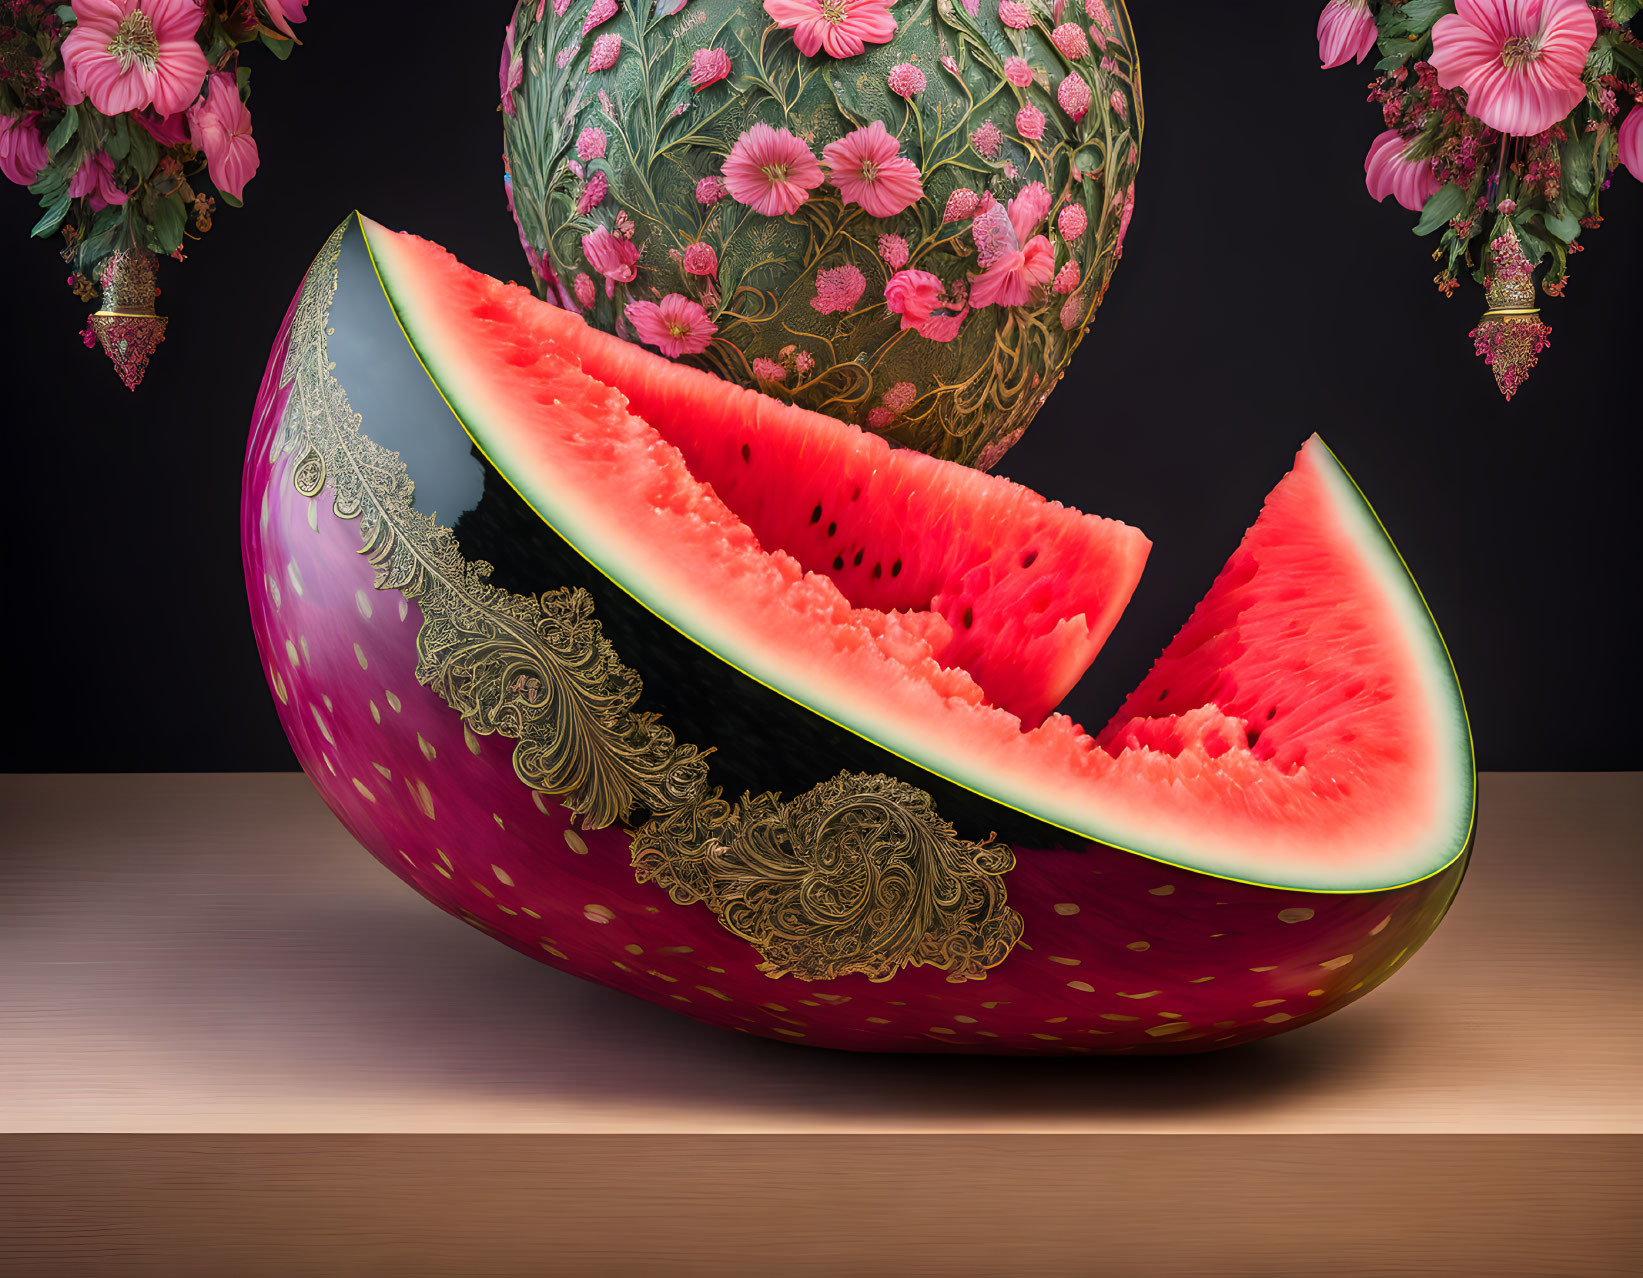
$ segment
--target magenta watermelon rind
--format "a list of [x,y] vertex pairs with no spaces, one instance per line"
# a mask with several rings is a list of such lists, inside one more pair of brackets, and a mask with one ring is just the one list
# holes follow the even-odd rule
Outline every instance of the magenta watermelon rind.
[[410,306],[399,301],[372,237],[373,222],[355,213],[382,294],[415,359],[469,441],[538,518],[591,566],[647,612],[734,671],[802,709],[924,771],[1004,809],[1152,862],[1249,886],[1333,895],[1352,895],[1405,888],[1438,876],[1468,854],[1475,825],[1476,780],[1472,734],[1452,657],[1422,592],[1373,506],[1327,444],[1314,434],[1331,465],[1321,470],[1348,501],[1339,504],[1346,511],[1355,507],[1368,542],[1363,560],[1383,571],[1388,596],[1407,614],[1404,637],[1422,639],[1422,673],[1442,691],[1437,701],[1449,709],[1446,726],[1455,737],[1443,754],[1455,769],[1446,792],[1454,796],[1453,813],[1440,832],[1441,850],[1427,856],[1419,873],[1386,881],[1309,882],[1266,879],[1218,865],[1199,848],[1166,848],[1140,830],[1125,830],[1056,806],[1002,793],[954,758],[933,759],[916,742],[860,728],[841,707],[824,705],[821,697],[806,698],[758,668],[752,659],[732,655],[701,637],[700,628],[692,627],[619,576],[566,527],[572,520],[554,515],[551,494],[526,490],[497,441],[490,441],[474,423],[484,422],[485,409],[477,404],[464,411],[462,395],[433,371],[406,315]]

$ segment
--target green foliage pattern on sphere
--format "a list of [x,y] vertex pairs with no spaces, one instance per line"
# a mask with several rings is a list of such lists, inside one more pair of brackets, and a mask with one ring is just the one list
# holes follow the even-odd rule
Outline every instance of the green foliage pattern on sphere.
[[[1064,369],[1106,291],[1133,205],[1143,114],[1138,62],[1123,0],[1004,1],[903,0],[892,9],[897,33],[854,57],[806,56],[755,0],[521,0],[502,61],[505,148],[513,209],[539,292],[608,331],[639,341],[627,307],[675,296],[701,305],[713,329],[702,350],[678,358],[794,403],[852,422],[933,454],[988,468],[1019,437]],[[873,217],[825,177],[792,213],[768,216],[724,193],[716,181],[737,140],[759,122],[795,134],[819,161],[826,145],[879,120],[918,169],[924,196],[892,217]],[[978,253],[975,214],[1008,203],[1035,182],[1046,188],[1048,210],[1011,250],[1038,238],[1038,270],[1023,304],[965,305],[995,248]],[[885,286],[899,268],[938,276],[947,329],[909,327],[886,305]],[[638,259],[600,272],[583,242],[602,228]],[[728,55],[729,74],[702,87],[691,84],[693,59],[703,49]]]

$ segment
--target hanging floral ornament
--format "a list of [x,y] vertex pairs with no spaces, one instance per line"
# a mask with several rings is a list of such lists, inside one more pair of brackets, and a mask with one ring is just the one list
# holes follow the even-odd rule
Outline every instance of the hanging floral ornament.
[[1599,199],[1618,165],[1643,178],[1643,45],[1628,27],[1643,9],[1643,0],[1455,0],[1454,5],[1393,0],[1329,0],[1317,23],[1320,60],[1326,69],[1379,56],[1369,98],[1381,108],[1383,130],[1374,140],[1365,159],[1366,187],[1376,201],[1390,197],[1417,216],[1416,234],[1438,236],[1436,285],[1449,297],[1467,274],[1487,291],[1488,309],[1470,336],[1507,400],[1516,393],[1548,344],[1549,327],[1540,320],[1536,292],[1561,297],[1566,289],[1570,256],[1581,251],[1580,232],[1600,225]]
[[89,346],[101,345],[126,387],[135,390],[165,332],[166,320],[155,313],[157,257],[185,260],[184,245],[210,230],[218,201],[237,207],[260,162],[248,107],[249,73],[240,63],[240,46],[259,41],[283,60],[298,42],[291,25],[305,21],[307,0],[254,0],[205,4],[192,0],[78,0],[58,6],[0,0],[0,173],[38,198],[43,213],[31,232],[35,238],[58,236],[75,296],[88,300],[101,290],[102,302],[83,334]]

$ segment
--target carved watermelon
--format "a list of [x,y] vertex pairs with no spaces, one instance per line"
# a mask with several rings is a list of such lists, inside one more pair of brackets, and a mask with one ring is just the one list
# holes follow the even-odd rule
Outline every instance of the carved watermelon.
[[1143,120],[1139,65],[1123,0],[944,0],[680,0],[521,0],[506,33],[500,71],[509,197],[540,293],[604,329],[777,398],[839,418],[935,455],[989,468],[1019,436],[1065,368],[1105,292],[1131,215]]
[[1312,439],[1178,637],[1106,727],[1092,737],[1050,707],[1099,647],[1138,576],[1149,545],[1135,530],[1050,503],[1006,480],[937,460],[653,356],[529,295],[467,270],[437,247],[359,219],[339,228],[306,277],[260,394],[245,468],[243,546],[254,627],[281,718],[305,770],[354,836],[437,905],[534,957],[709,1022],[773,1037],[862,1050],[1185,1052],[1244,1042],[1313,1020],[1357,998],[1399,967],[1440,921],[1461,879],[1472,830],[1474,770],[1461,695],[1436,626],[1380,524],[1328,450]]

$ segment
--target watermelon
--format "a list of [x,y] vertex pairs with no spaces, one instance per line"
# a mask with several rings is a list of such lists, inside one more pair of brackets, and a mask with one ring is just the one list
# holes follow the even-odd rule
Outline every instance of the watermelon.
[[337,230],[310,270],[281,334],[258,403],[244,474],[244,559],[255,630],[282,721],[305,770],[356,838],[434,903],[535,958],[709,1022],[770,1037],[852,1049],[1036,1052],[1187,1052],[1249,1041],[1318,1018],[1371,990],[1424,942],[1454,897],[1471,845],[1474,781],[1470,738],[1454,670],[1423,600],[1370,507],[1320,439],[1308,441],[1191,619],[1107,725],[1092,735],[1053,708],[1098,652],[1138,582],[1150,546],[1140,532],[649,354],[515,288],[469,271],[438,247],[357,217]]
[[[1134,204],[1143,128],[1142,74],[1123,0],[902,4],[868,0],[823,12],[793,0],[679,0],[620,5],[613,0],[520,0],[504,35],[500,80],[506,193],[538,292],[603,329],[786,402],[821,411],[935,455],[990,468],[1023,433],[1091,324],[1119,259]],[[658,304],[690,320],[674,334],[643,321]],[[760,169],[788,174],[781,201],[765,200]]]

